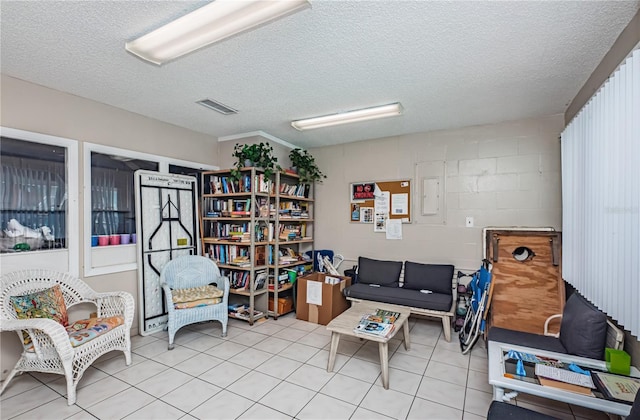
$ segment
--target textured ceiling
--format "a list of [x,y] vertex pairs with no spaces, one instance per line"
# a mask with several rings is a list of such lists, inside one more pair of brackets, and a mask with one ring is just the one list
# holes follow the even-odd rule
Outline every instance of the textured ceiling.
[[[640,1],[514,1],[510,2],[360,1],[312,1],[311,8],[194,53],[159,68],[142,61],[124,51],[124,43],[201,6],[207,2],[139,1],[1,1],[0,6],[1,19],[1,67],[2,73],[218,137],[261,130],[297,146],[312,147],[417,132],[504,121],[562,113],[638,9]],[[291,120],[400,101],[406,113],[395,118],[301,132],[290,127]],[[237,115],[224,116],[194,103],[203,98],[212,98],[240,111]]]

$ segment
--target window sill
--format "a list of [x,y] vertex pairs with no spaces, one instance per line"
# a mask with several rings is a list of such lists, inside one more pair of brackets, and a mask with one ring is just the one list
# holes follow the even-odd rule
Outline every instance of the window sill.
[[133,271],[137,269],[137,255],[136,257],[137,248],[136,244],[130,244],[126,245],[115,245],[92,247],[90,248],[92,267],[85,267],[85,276],[87,277],[129,271]]

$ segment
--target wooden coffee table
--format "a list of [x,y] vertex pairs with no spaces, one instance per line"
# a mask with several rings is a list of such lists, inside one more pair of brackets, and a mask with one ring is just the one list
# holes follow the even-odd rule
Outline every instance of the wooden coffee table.
[[[363,302],[354,302],[351,308],[341,314],[330,322],[327,326],[327,330],[331,332],[331,345],[327,369],[328,372],[333,371],[338,346],[341,335],[351,336],[379,343],[379,352],[381,367],[383,388],[389,389],[388,356],[388,341],[393,338],[400,329],[403,329],[404,341],[405,350],[410,350],[410,346],[409,327],[408,322],[409,312],[408,308],[384,303],[361,301]],[[375,312],[376,308],[377,309],[401,313],[400,317],[395,322],[395,328],[388,337],[380,337],[370,334],[354,332],[354,328],[358,325],[363,315]]]

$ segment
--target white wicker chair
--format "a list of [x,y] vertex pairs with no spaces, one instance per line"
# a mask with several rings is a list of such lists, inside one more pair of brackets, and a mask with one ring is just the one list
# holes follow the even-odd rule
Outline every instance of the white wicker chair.
[[[176,258],[168,262],[161,271],[160,283],[164,291],[168,315],[168,326],[169,350],[174,348],[174,338],[177,331],[184,326],[199,322],[217,320],[222,324],[222,336],[226,337],[228,317],[228,309],[229,279],[222,276],[215,262],[206,257],[191,255]],[[173,304],[172,289],[185,289],[208,285],[214,282],[219,290],[224,290],[221,303],[185,309],[175,309]]]
[[[68,405],[73,405],[76,400],[76,387],[86,369],[100,356],[114,350],[123,350],[127,366],[131,363],[131,348],[130,333],[134,312],[134,300],[131,294],[124,292],[97,293],[81,280],[69,274],[41,269],[34,269],[14,272],[2,276],[0,294],[0,331],[16,331],[22,341],[22,330],[29,332],[34,347],[30,351],[24,350],[17,363],[6,379],[0,391],[0,395],[15,375],[30,371],[61,374],[66,377]],[[63,326],[54,320],[45,318],[17,319],[16,312],[10,300],[10,296],[19,296],[44,290],[59,285],[63,294],[66,307],[70,308],[77,304],[89,302],[95,304],[98,317],[123,316],[125,323],[77,347],[72,347],[68,334]]]

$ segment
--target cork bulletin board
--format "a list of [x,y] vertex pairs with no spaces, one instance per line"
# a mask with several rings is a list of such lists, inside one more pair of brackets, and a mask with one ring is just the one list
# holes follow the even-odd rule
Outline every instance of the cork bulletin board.
[[380,181],[358,182],[350,184],[350,210],[349,215],[351,223],[374,223],[376,211],[376,204],[380,204],[380,200],[376,203],[376,196],[383,197],[388,207],[388,219],[399,219],[404,223],[411,223],[411,179],[404,180],[390,181]]

